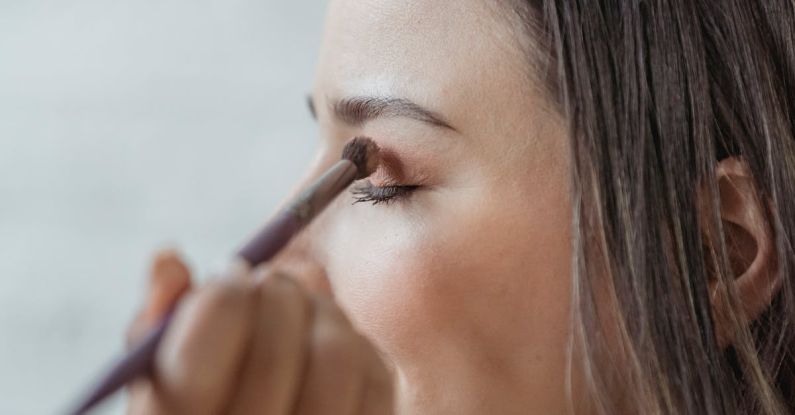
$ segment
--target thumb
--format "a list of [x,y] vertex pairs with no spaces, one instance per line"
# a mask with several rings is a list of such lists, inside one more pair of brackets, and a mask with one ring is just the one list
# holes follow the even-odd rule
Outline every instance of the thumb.
[[177,302],[191,287],[191,279],[190,270],[177,252],[173,250],[164,250],[157,253],[154,258],[150,269],[147,293],[143,308],[139,312],[128,330],[127,337],[127,345],[133,344],[155,326],[173,307]]

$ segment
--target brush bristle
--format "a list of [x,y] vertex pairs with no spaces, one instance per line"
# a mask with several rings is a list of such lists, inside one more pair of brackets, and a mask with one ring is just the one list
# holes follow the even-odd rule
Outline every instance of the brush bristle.
[[370,176],[377,168],[380,163],[380,150],[378,146],[372,139],[365,137],[356,137],[347,144],[344,149],[341,157],[348,160],[357,165],[358,173],[357,179],[361,179]]

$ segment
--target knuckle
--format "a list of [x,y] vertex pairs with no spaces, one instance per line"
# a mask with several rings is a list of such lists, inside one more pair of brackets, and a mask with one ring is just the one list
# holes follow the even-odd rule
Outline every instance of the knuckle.
[[290,277],[280,272],[270,272],[266,278],[258,279],[261,301],[272,302],[275,297],[281,300],[297,306],[308,307],[309,301],[308,297],[302,287]]
[[227,279],[212,282],[206,287],[198,292],[196,303],[197,312],[201,314],[205,313],[210,314],[234,312],[244,308],[252,302],[254,291],[249,283],[241,279]]
[[383,365],[379,365],[372,369],[370,379],[371,387],[382,396],[391,400],[394,394],[393,385],[393,380],[391,375]]
[[322,313],[325,320],[327,320],[334,324],[346,329],[351,330],[355,335],[359,335],[354,332],[350,320],[342,309],[334,300],[322,295],[312,295],[312,302],[318,313]]
[[129,389],[128,398],[127,415],[149,415],[153,414],[164,415],[183,413],[178,410],[179,402],[166,394],[162,389],[158,387],[150,381],[139,379],[132,384]]
[[361,358],[362,344],[358,334],[354,333],[349,327],[345,327],[331,322],[326,319],[321,319],[326,321],[319,322],[314,338],[314,347],[313,352],[319,361],[342,370],[346,370],[358,368],[362,366]]
[[346,328],[351,329],[352,327],[351,323],[347,316],[339,306],[336,302],[323,298],[321,301],[329,318],[335,322],[335,324],[339,325]]
[[369,382],[374,389],[385,394],[391,394],[394,380],[392,374],[384,360],[375,347],[367,339],[360,335],[360,340],[363,352],[362,354],[366,356],[368,379]]

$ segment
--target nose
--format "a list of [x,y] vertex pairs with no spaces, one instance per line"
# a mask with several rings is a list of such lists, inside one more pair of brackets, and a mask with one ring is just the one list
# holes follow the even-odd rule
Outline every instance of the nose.
[[[322,222],[328,220],[329,212],[323,212],[311,223],[294,237],[290,242],[267,266],[292,277],[308,290],[330,297],[334,297],[332,291],[320,253],[319,245],[317,241],[323,228]],[[296,184],[288,195],[280,204],[279,210],[289,202],[336,161],[333,157],[329,156],[327,151],[321,151],[308,169],[304,177]]]

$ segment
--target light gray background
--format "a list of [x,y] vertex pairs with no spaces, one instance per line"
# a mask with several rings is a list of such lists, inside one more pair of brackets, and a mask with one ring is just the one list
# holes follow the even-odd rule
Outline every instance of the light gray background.
[[[304,97],[311,87],[325,0],[0,0],[0,306],[0,414],[47,414],[63,410],[110,359],[121,352],[124,328],[142,298],[147,259],[153,250],[163,245],[176,244],[188,255],[199,274],[224,258],[274,207],[311,157],[318,133],[307,112]],[[98,413],[122,413],[122,400],[117,398]]]

